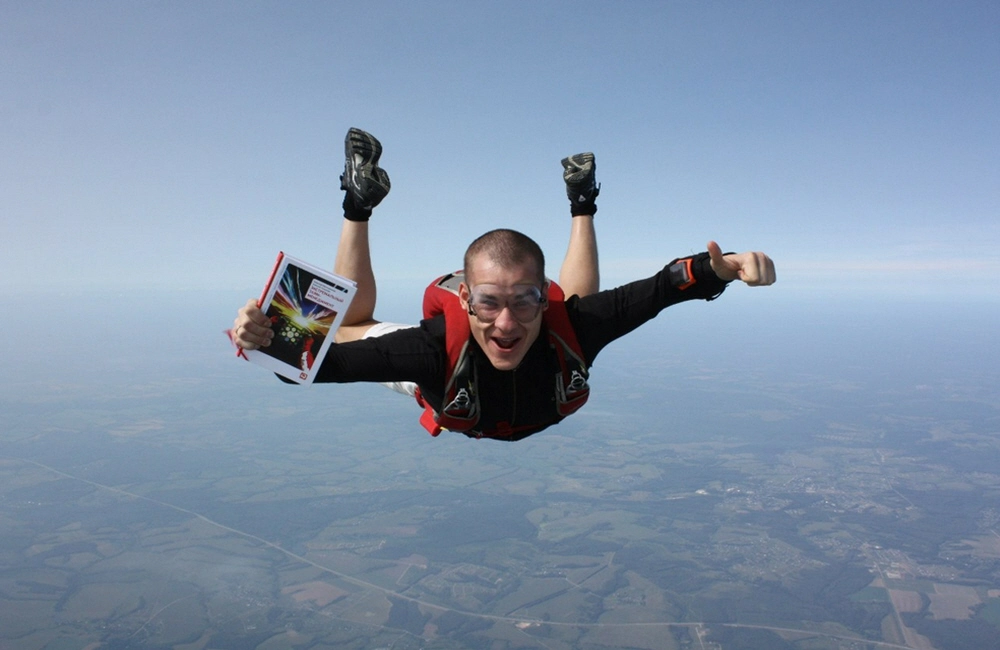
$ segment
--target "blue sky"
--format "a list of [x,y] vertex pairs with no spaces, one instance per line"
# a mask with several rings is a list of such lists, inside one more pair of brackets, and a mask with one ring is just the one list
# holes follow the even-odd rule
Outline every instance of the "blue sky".
[[597,219],[606,285],[650,274],[674,257],[703,249],[710,237],[727,249],[768,251],[778,263],[778,295],[959,296],[1000,301],[1000,4],[993,2],[252,2],[14,2],[0,5],[0,292],[55,290],[229,289],[255,294],[279,248],[324,266],[332,263],[339,223],[342,140],[348,126],[362,127],[381,138],[394,188],[372,221],[376,272],[386,288],[417,293],[431,276],[456,267],[467,242],[490,227],[509,226],[525,231],[544,244],[553,274],[565,248],[569,222],[559,160],[572,152],[594,150],[603,187]]

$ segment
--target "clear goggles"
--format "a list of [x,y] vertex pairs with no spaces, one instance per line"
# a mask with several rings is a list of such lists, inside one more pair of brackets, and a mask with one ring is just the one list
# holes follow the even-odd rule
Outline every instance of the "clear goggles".
[[512,317],[520,323],[525,324],[534,320],[547,300],[540,287],[523,285],[515,287],[515,293],[511,294],[494,285],[478,285],[470,290],[469,307],[469,313],[476,316],[480,322],[486,324],[493,323],[505,309],[509,310]]

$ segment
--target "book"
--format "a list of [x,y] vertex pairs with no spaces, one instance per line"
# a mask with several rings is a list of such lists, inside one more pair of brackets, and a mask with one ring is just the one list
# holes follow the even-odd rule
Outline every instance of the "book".
[[297,383],[311,384],[323,359],[333,342],[334,334],[339,327],[357,289],[355,282],[280,252],[257,305],[272,322],[274,336],[270,346],[252,350],[239,349],[238,355]]

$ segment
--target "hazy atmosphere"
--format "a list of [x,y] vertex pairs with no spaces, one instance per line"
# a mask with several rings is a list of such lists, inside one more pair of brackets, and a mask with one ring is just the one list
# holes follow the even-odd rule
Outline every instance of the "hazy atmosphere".
[[[1000,646],[1000,376],[995,322],[1000,320],[1000,6],[992,2],[549,2],[465,3],[7,2],[0,12],[0,297],[7,306],[0,378],[0,649],[411,648],[729,650],[989,650]],[[593,398],[578,415],[525,441],[511,444],[425,434],[413,401],[369,385],[291,387],[235,356],[224,334],[240,305],[258,294],[278,250],[331,267],[339,230],[344,133],[353,125],[379,136],[393,189],[370,222],[381,318],[415,323],[427,281],[458,266],[467,241],[493,227],[516,227],[539,240],[554,274],[566,246],[570,222],[559,160],[572,152],[595,151],[601,188],[597,218],[604,288],[649,275],[714,238],[727,250],[764,250],[776,260],[778,282],[767,289],[733,286],[715,302],[678,305],[603,352],[592,370]]]
[[566,208],[558,160],[572,152],[595,151],[602,190],[598,224],[606,276],[625,280],[716,239],[728,250],[765,249],[781,262],[781,293],[819,290],[849,295],[874,289],[997,296],[1000,109],[1000,10],[994,2],[686,3],[663,2],[427,3],[129,3],[13,2],[0,9],[2,185],[4,287],[252,288],[277,247],[318,264],[331,259],[338,227],[343,135],[358,125],[381,138],[394,188],[372,224],[379,276],[415,287],[455,259],[466,241],[499,223],[528,231],[557,259],[566,245]]

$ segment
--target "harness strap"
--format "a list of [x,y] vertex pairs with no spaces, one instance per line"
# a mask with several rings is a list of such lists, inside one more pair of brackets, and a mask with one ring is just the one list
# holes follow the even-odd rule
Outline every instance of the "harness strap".
[[[498,424],[495,431],[472,433],[478,423],[481,413],[475,367],[469,350],[471,333],[468,317],[458,298],[458,289],[464,278],[463,272],[459,271],[439,277],[426,288],[423,303],[424,318],[431,318],[443,313],[445,320],[445,347],[448,363],[448,373],[440,412],[436,411],[417,390],[417,402],[424,410],[419,422],[435,437],[444,429],[454,430],[478,437],[509,438],[516,433],[536,427],[543,423],[514,427],[505,422]],[[578,340],[570,322],[565,305],[565,294],[555,282],[549,282],[548,306],[543,315],[550,347],[554,350],[559,366],[554,378],[554,391],[557,413],[560,418],[575,413],[589,398],[588,372]]]

